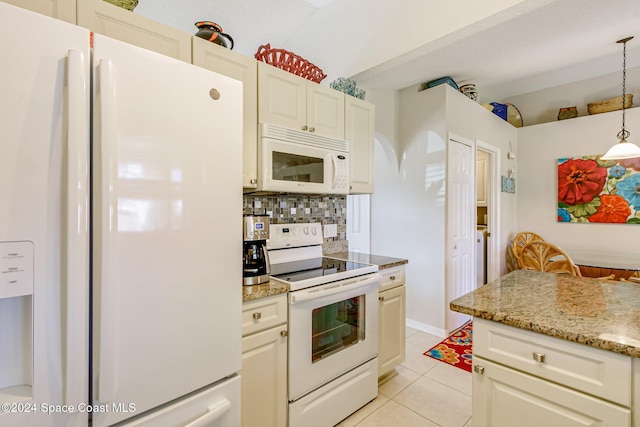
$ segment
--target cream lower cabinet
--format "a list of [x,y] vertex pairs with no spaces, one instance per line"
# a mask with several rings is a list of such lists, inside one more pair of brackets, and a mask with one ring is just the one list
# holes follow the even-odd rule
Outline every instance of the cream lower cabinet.
[[257,188],[257,183],[257,101],[257,62],[254,58],[243,55],[193,35],[192,63],[197,65],[243,82],[243,188]]
[[84,27],[94,32],[171,57],[191,63],[191,35],[114,5],[102,0],[77,0],[77,25]]
[[474,427],[534,427],[542,426],[571,427],[575,426],[624,427],[632,425],[632,361],[630,357],[480,319],[474,318],[474,351],[472,388],[473,422]]
[[287,296],[284,294],[243,303],[243,326],[241,382],[241,426],[246,427],[285,427],[287,423],[287,330]]
[[378,367],[378,376],[382,377],[392,372],[396,366],[405,361],[406,349],[405,339],[406,335],[406,304],[405,267],[401,266],[388,269],[380,270],[382,277],[379,294],[379,338]]
[[48,16],[55,18],[74,24],[76,23],[76,0],[1,0],[4,2],[10,4],[29,10]]
[[349,143],[350,161],[350,194],[369,194],[374,192],[374,173],[375,107],[374,105],[354,97],[350,96],[345,96],[345,140]]
[[258,66],[258,123],[267,123],[304,131],[331,138],[343,140],[345,135],[345,97],[344,93],[334,90],[259,61]]

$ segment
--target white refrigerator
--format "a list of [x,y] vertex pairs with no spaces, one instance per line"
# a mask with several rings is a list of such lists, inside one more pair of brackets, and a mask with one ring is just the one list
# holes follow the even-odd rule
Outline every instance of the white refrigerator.
[[241,345],[242,93],[241,83],[204,69],[98,35],[91,36],[87,30],[0,2],[0,295],[0,425],[21,426],[193,426],[239,426]]

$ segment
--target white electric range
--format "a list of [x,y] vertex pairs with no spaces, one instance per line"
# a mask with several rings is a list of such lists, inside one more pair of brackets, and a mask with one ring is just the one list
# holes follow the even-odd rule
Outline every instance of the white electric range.
[[267,245],[271,266],[271,278],[289,284],[289,396],[289,426],[320,427],[335,425],[377,396],[378,312],[378,290],[380,278],[378,266],[323,256],[322,251],[323,236],[320,222],[295,224],[272,224]]

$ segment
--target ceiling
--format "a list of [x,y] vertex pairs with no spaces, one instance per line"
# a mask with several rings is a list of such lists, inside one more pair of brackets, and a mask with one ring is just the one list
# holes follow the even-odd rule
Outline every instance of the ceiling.
[[[375,47],[374,37],[391,37],[395,35],[378,28],[349,34],[349,42],[340,43],[341,28],[325,28],[323,34],[313,34],[313,20],[329,13],[340,13],[340,4],[346,4],[355,0],[272,0],[267,2],[256,0],[192,0],[185,2],[174,0],[141,0],[135,12],[187,32],[196,33],[194,22],[202,20],[211,20],[220,24],[231,35],[237,34],[235,51],[252,56],[260,45],[270,40],[272,45],[299,52],[304,42],[311,49],[328,49],[336,60],[330,63],[325,59],[321,66],[329,76],[327,82],[341,75],[353,77],[361,87],[375,89],[399,89],[447,75],[460,84],[474,83],[481,89],[492,91],[499,99],[619,71],[622,67],[622,46],[614,41],[629,36],[637,36],[627,46],[627,68],[640,67],[640,0],[523,0],[494,14],[439,36],[407,51],[391,51],[373,65],[366,61],[357,64],[358,55],[339,51],[346,48],[353,52],[356,45]],[[399,21],[412,12],[399,10],[393,17]],[[410,1],[397,1],[398,9]],[[367,10],[360,12],[360,19],[367,16]],[[345,22],[336,17],[335,23]],[[430,19],[439,19],[435,13]],[[350,61],[342,60],[347,54]]]

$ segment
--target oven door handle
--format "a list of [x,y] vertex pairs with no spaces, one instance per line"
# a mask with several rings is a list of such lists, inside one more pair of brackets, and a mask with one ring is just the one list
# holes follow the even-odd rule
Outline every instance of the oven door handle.
[[319,298],[344,292],[363,287],[369,286],[373,284],[377,285],[381,277],[380,273],[374,273],[369,275],[360,277],[353,279],[348,279],[324,285],[313,287],[290,293],[290,304],[294,304]]

